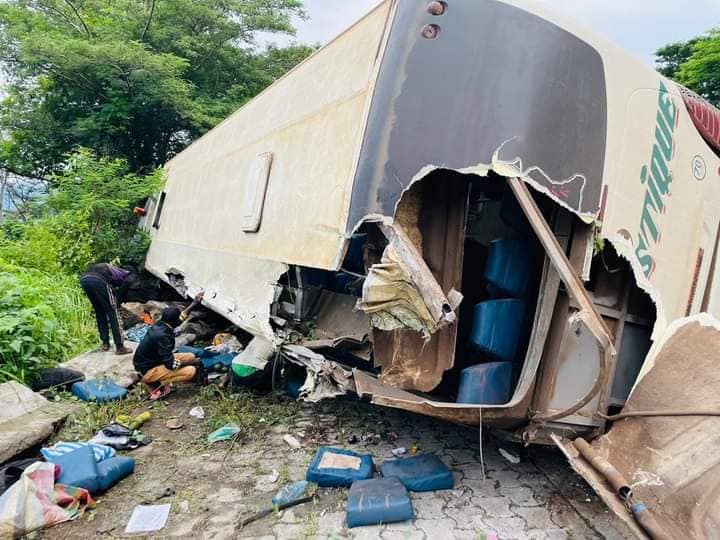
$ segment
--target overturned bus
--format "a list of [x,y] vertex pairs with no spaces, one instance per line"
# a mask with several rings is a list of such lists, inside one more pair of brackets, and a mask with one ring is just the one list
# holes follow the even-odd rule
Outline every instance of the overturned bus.
[[[206,305],[309,370],[304,396],[309,399],[353,391],[379,405],[404,409],[459,423],[499,427],[528,443],[555,442],[614,509],[641,535],[700,538],[719,530],[718,409],[720,326],[713,316],[720,308],[716,274],[720,210],[720,112],[577,24],[522,0],[387,0],[168,163],[166,188],[147,208],[147,227],[153,237],[146,268],[185,294],[204,289]],[[618,476],[608,481],[597,461],[608,464]],[[630,500],[643,502],[649,513],[634,505],[637,520],[630,519]],[[302,337],[288,345],[288,334],[296,330]],[[596,439],[592,447],[571,442]]]

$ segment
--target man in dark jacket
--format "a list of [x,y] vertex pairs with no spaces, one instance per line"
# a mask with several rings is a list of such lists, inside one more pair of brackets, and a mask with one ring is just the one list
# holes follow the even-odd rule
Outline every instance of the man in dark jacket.
[[112,333],[117,355],[132,354],[132,350],[124,346],[124,338],[117,310],[116,289],[120,290],[121,298],[125,288],[130,284],[131,271],[106,263],[101,263],[90,266],[82,276],[80,282],[83,289],[94,309],[98,329],[102,342],[102,350],[107,352],[110,348],[108,325]]
[[151,393],[151,399],[159,399],[169,394],[171,383],[192,381],[202,364],[192,353],[174,353],[175,347],[175,338],[174,329],[187,318],[191,310],[202,301],[203,293],[199,293],[191,304],[182,312],[177,308],[165,308],[162,312],[161,319],[151,327],[136,349],[133,360],[135,369],[142,377],[143,382]]

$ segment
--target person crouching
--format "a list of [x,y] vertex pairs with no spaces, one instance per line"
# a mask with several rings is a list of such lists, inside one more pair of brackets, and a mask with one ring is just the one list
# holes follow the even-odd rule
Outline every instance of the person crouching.
[[171,391],[171,383],[191,382],[202,367],[201,361],[192,353],[174,353],[175,345],[175,337],[174,330],[182,321],[193,307],[201,301],[203,295],[199,295],[186,310],[182,312],[177,308],[165,308],[162,312],[160,320],[152,326],[142,340],[134,353],[133,362],[135,369],[142,377],[142,381],[146,386],[151,395],[152,400],[160,399],[168,395]]

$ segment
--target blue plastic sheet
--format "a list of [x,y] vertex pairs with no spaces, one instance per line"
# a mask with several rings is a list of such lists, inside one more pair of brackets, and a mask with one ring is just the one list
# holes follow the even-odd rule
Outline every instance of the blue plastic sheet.
[[421,492],[451,489],[455,486],[452,473],[446,465],[434,454],[423,454],[417,456],[387,461],[382,464],[381,469],[383,477],[396,478],[410,491]]
[[85,401],[92,401],[100,403],[122,399],[127,395],[128,390],[118,385],[110,379],[95,379],[74,383],[71,388],[72,394]]
[[313,459],[307,471],[306,479],[323,487],[334,487],[349,486],[356,481],[371,478],[374,470],[374,464],[371,456],[358,454],[349,450],[325,447],[321,447]]
[[397,478],[377,478],[379,479],[361,480],[353,483],[349,491],[347,506],[347,524],[349,528],[361,526],[410,520],[414,518],[414,510],[407,489]]

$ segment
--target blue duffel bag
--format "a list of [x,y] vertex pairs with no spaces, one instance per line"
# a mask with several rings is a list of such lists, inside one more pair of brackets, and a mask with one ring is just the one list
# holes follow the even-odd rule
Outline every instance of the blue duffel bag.
[[82,488],[88,490],[91,494],[99,491],[100,487],[98,471],[98,467],[93,449],[90,445],[85,445],[65,454],[54,456],[51,462],[60,467],[60,475],[57,480],[57,483],[70,486]]
[[372,477],[374,469],[373,461],[371,455],[361,455],[348,450],[325,447],[321,447],[309,466],[306,477],[307,481],[315,483],[322,487],[333,487],[350,486],[354,481],[367,479]]
[[97,464],[98,480],[98,485],[99,491],[105,491],[109,489],[122,479],[134,472],[135,462],[134,458],[123,456],[114,457],[106,459]]
[[128,394],[128,390],[120,386],[110,379],[93,379],[74,383],[71,388],[72,394],[85,401],[101,403],[122,399]]

